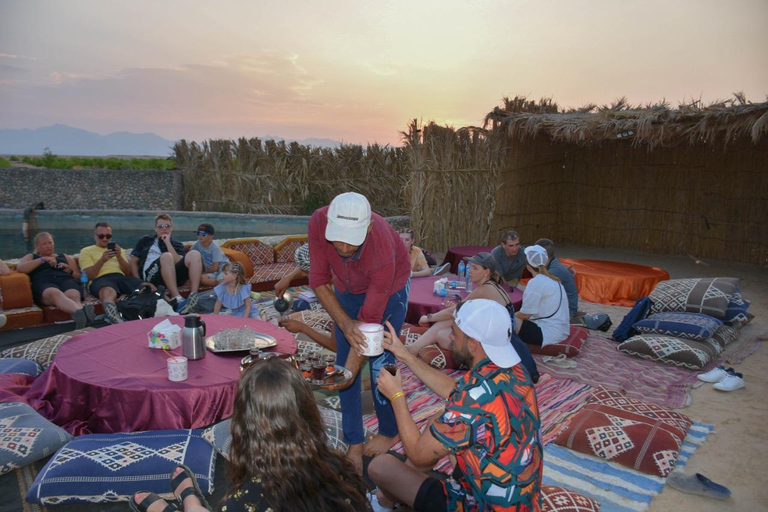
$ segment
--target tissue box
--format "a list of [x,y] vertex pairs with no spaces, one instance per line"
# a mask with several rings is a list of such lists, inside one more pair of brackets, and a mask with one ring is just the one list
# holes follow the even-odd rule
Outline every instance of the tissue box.
[[172,324],[167,320],[165,320],[157,325],[150,331],[148,333],[149,348],[164,349],[168,350],[178,348],[181,344],[181,328],[176,325]]

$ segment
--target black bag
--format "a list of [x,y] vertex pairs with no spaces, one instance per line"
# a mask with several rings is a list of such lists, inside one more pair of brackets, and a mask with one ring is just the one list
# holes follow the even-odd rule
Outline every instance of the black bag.
[[162,299],[165,289],[163,286],[158,286],[156,291],[152,291],[151,286],[145,285],[140,289],[135,291],[125,299],[117,303],[118,311],[125,320],[133,320],[149,318],[155,316],[157,301]]

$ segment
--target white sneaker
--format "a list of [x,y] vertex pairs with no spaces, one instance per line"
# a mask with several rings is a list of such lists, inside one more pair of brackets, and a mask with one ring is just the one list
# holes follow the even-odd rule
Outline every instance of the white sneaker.
[[717,383],[723,380],[728,374],[728,373],[723,366],[719,366],[705,373],[697,375],[697,379],[709,383]]
[[716,383],[713,387],[718,390],[725,391],[733,391],[745,387],[745,382],[741,373],[734,373],[732,374],[727,374],[720,382]]
[[440,276],[445,274],[449,272],[450,270],[450,263],[446,263],[444,264],[439,266],[435,268],[432,275],[435,276]]

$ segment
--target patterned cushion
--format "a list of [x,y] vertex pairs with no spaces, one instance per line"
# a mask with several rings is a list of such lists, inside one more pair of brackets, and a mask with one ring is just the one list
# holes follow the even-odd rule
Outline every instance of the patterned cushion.
[[659,420],[671,426],[679,429],[686,435],[692,424],[692,420],[688,416],[673,410],[654,404],[647,403],[635,398],[627,396],[620,392],[615,390],[609,390],[601,387],[588,398],[587,402],[611,407],[642,415],[654,420]]
[[257,283],[262,283],[272,281],[277,281],[294,270],[296,266],[294,263],[272,263],[270,264],[266,264],[254,266],[254,273],[249,282],[252,284]]
[[645,473],[664,477],[674,469],[685,432],[662,421],[629,411],[593,403],[584,406],[581,410],[571,417],[567,426],[558,435],[554,443],[579,452],[599,457]]
[[0,357],[7,358],[22,358],[31,360],[37,362],[44,370],[52,363],[59,348],[66,341],[75,336],[93,330],[90,328],[83,328],[85,329],[76,330],[46,338],[24,345],[7,349],[0,353]]
[[301,321],[303,322],[315,330],[326,331],[330,332],[333,327],[333,321],[329,314],[323,309],[313,309],[309,310],[300,311]]
[[633,324],[633,326],[638,332],[648,334],[659,334],[700,341],[709,338],[723,322],[720,320],[705,314],[684,312],[665,312],[654,314],[645,319]]
[[16,468],[22,467],[49,456],[73,438],[71,435],[38,414],[33,408],[26,404],[11,402],[0,403],[0,474],[6,473]]
[[154,492],[171,499],[169,476],[177,464],[184,464],[191,468],[203,492],[209,494],[213,492],[215,453],[211,446],[203,440],[201,429],[191,430],[164,430],[130,433],[84,435],[75,439],[59,450],[40,472],[26,495],[27,503],[52,505],[73,502],[103,502],[128,501],[135,492],[142,491]]
[[295,251],[300,247],[307,243],[307,236],[302,236],[300,237],[289,237],[277,244],[274,248],[274,261],[277,263],[292,263],[296,264],[295,259]]
[[715,342],[721,347],[721,351],[730,343],[738,338],[738,331],[736,327],[726,325],[722,325],[716,330],[711,339]]
[[26,359],[16,358],[4,358],[0,360],[0,374],[20,373],[34,377],[42,373],[42,369],[38,363]]
[[224,247],[244,253],[251,261],[255,270],[257,266],[275,263],[273,247],[256,238],[249,238],[247,239],[238,239],[226,241],[222,245],[222,249]]
[[542,512],[598,512],[600,509],[600,504],[591,498],[565,488],[547,485],[541,486]]
[[431,344],[421,349],[418,354],[419,358],[428,364],[438,369],[459,369],[453,358],[453,352],[450,350],[442,348],[435,344]]
[[532,353],[552,356],[556,356],[560,354],[565,354],[568,358],[573,357],[579,354],[583,346],[584,341],[588,338],[589,334],[588,329],[575,325],[570,325],[570,333],[567,339],[559,343],[548,345],[544,347],[530,344],[526,344]]
[[644,335],[640,334],[632,337],[618,345],[617,349],[626,354],[685,368],[693,370],[700,370],[717,355],[722,351],[722,347],[712,338],[702,341],[687,340],[663,335]]
[[744,299],[738,287],[728,305],[723,319],[723,323],[739,328],[741,327],[750,321],[752,317],[747,311],[751,303],[746,299]]
[[726,310],[738,287],[739,278],[696,278],[688,279],[669,280],[660,282],[649,296],[653,303],[650,313],[657,313],[667,311],[682,311],[702,313],[721,319],[725,316]]
[[[327,437],[326,443],[328,447],[342,453],[346,453],[348,446],[343,440],[342,417],[340,411],[335,410],[322,406],[318,406],[322,422],[324,423]],[[207,428],[203,433],[203,439],[209,442],[218,453],[229,460],[229,449],[232,439],[230,428],[231,419],[228,419]],[[371,432],[366,430],[366,438]]]

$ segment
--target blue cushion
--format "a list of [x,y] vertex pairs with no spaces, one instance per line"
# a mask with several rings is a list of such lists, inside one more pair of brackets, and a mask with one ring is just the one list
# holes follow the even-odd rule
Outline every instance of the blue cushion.
[[70,434],[41,416],[31,406],[21,403],[7,402],[0,404],[0,474],[6,473],[16,468],[22,467],[49,456],[73,438]]
[[713,317],[700,313],[678,312],[666,312],[654,314],[645,319],[633,324],[633,327],[638,331],[645,334],[656,334],[672,336],[680,338],[701,341],[711,337],[712,335],[723,322]]
[[0,374],[6,374],[15,373],[28,375],[34,377],[38,376],[43,370],[37,362],[25,359],[17,358],[4,358],[0,360]]
[[747,310],[751,303],[742,296],[739,289],[737,288],[726,309],[725,315],[723,319],[723,323],[737,328],[741,327],[750,321],[751,317],[748,313]]
[[202,439],[202,430],[165,430],[129,433],[83,435],[75,439],[59,450],[43,468],[25,496],[28,503],[52,505],[73,502],[101,502],[128,501],[133,494],[139,491],[150,491],[171,499],[170,476],[177,464],[184,463],[192,469],[203,492],[209,494],[213,492],[215,453],[210,445]]

